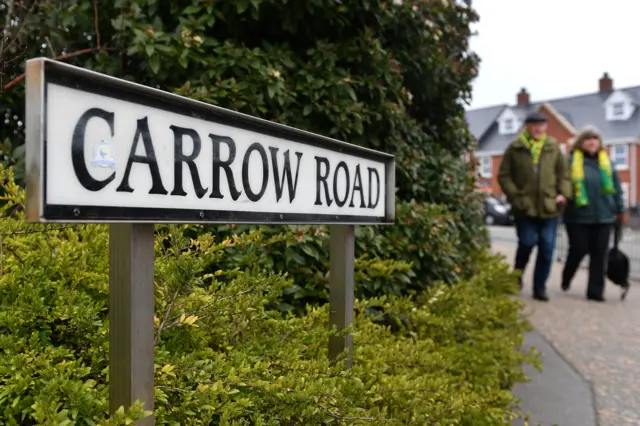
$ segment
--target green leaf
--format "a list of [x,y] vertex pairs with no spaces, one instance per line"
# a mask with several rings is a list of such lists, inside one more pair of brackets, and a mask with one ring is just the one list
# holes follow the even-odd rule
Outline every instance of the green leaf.
[[236,8],[238,14],[241,14],[245,12],[248,8],[250,4],[250,0],[235,0]]
[[155,45],[155,49],[161,52],[166,53],[174,53],[175,51],[175,49],[171,46],[164,45],[160,44],[156,44],[158,45]]
[[149,65],[151,70],[154,74],[158,74],[160,67],[160,60],[158,55],[154,55],[150,57],[149,58]]
[[26,145],[20,145],[13,150],[13,157],[16,159],[24,159],[25,157]]
[[140,45],[134,45],[130,47],[129,48],[127,51],[127,55],[133,56],[134,55],[140,51]]
[[183,12],[185,14],[195,14],[200,12],[201,10],[201,6],[197,5],[191,5],[187,7],[186,7]]
[[111,20],[112,25],[114,29],[118,31],[122,31],[124,29],[125,21],[124,17],[125,16],[121,15],[116,18]]
[[272,99],[275,96],[276,86],[272,84],[269,84],[267,87],[268,97]]
[[357,101],[357,97],[355,92],[351,86],[346,86],[346,89],[350,97],[354,102]]

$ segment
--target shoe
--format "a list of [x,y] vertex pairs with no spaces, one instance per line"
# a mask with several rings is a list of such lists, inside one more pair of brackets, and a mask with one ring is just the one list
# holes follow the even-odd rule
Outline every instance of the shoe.
[[587,295],[587,299],[592,301],[599,302],[606,302],[606,300],[603,295],[597,296],[591,295]]
[[521,276],[519,278],[518,276],[519,287],[521,291],[523,288],[523,281]]
[[547,302],[549,301],[549,297],[547,293],[546,292],[543,292],[539,293],[535,293],[533,294],[533,298],[538,301]]
[[567,292],[570,288],[570,283],[568,282],[562,282],[561,287],[561,289],[565,292]]

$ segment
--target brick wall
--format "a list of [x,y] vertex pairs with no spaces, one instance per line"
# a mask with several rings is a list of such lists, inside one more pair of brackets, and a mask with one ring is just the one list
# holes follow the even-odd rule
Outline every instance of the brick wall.
[[635,163],[631,165],[631,166],[635,165],[636,169],[635,176],[636,180],[635,185],[636,199],[636,203],[640,203],[640,173],[638,172],[638,168],[640,165],[640,143],[636,143],[635,156]]
[[565,143],[571,138],[575,136],[572,130],[567,128],[556,116],[556,115],[547,110],[546,106],[540,106],[539,112],[544,115],[547,119],[547,133],[556,139],[560,142]]
[[493,171],[491,181],[491,188],[493,194],[498,196],[503,194],[498,181],[498,174],[500,166],[502,160],[502,156],[492,156],[492,167]]

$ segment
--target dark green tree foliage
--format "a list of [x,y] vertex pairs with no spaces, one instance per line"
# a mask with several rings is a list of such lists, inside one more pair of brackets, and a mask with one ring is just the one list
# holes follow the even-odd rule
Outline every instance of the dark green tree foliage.
[[446,0],[405,1],[267,0],[214,1],[210,0],[157,1],[151,0],[100,2],[96,14],[91,0],[25,1],[3,0],[5,13],[9,36],[3,45],[2,80],[2,106],[5,110],[1,139],[10,138],[14,146],[22,145],[23,85],[11,82],[22,73],[24,58],[67,55],[67,62],[181,94],[238,111],[291,125],[360,145],[394,153],[398,159],[398,197],[454,205],[462,201],[441,190],[447,180],[468,187],[459,158],[470,144],[463,118],[463,102],[470,94],[470,83],[476,74],[477,57],[468,51],[469,25],[477,17],[469,2]]
[[[4,114],[0,137],[4,166],[13,165],[18,183],[22,177],[24,115],[24,85],[19,79],[26,58],[41,56],[56,57],[67,62],[249,114],[397,155],[397,196],[400,201],[441,205],[453,217],[460,258],[470,259],[473,252],[486,243],[486,232],[481,220],[481,206],[473,190],[474,180],[461,156],[471,142],[463,117],[463,102],[469,95],[470,83],[476,73],[477,57],[468,50],[469,26],[477,17],[469,2],[445,0],[406,1],[268,0],[215,1],[211,0],[165,1],[149,0],[102,2],[87,0],[2,0],[9,34],[3,43],[1,104]],[[430,264],[418,265],[427,274],[420,277],[423,282],[448,278],[434,271]],[[425,236],[429,233],[406,226],[407,238],[412,231]],[[412,210],[412,204],[397,204],[400,212]],[[463,273],[474,273],[462,263]]]

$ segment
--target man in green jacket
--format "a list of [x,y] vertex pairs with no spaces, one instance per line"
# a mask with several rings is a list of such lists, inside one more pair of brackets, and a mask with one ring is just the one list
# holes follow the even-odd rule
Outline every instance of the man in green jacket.
[[[555,246],[557,221],[562,207],[571,196],[572,186],[567,162],[562,153],[557,142],[546,135],[547,122],[546,117],[538,113],[532,113],[525,118],[525,130],[512,142],[505,152],[499,170],[498,181],[511,206],[515,219],[518,242],[514,269],[522,273],[526,267],[533,249],[537,244],[538,252],[534,273],[533,298],[540,301],[549,301],[546,289],[546,282],[550,272]],[[522,277],[519,283],[522,289]]]

